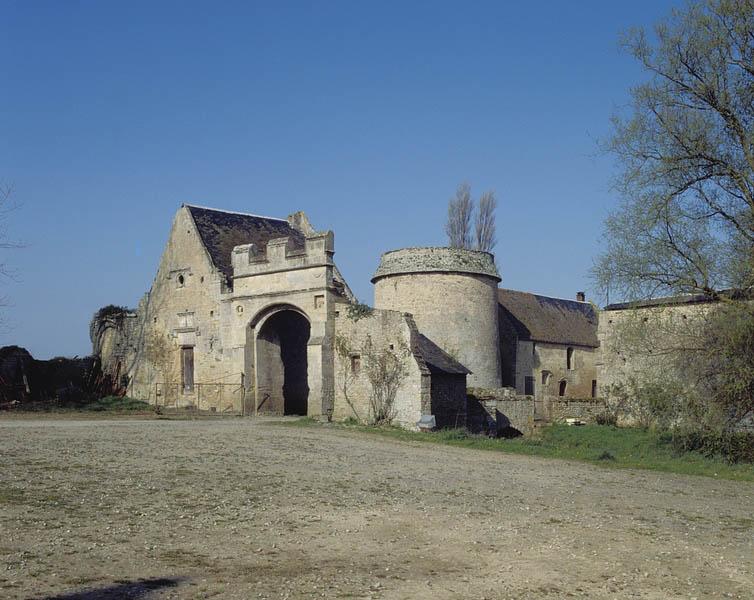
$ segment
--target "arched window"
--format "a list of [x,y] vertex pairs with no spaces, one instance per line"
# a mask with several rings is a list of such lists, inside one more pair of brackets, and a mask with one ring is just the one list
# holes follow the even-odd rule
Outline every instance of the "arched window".
[[543,386],[545,386],[549,385],[551,378],[552,374],[550,371],[544,370],[543,370],[541,374],[541,381]]
[[559,390],[558,395],[563,398],[566,394],[567,388],[567,381],[562,379],[559,383]]
[[567,350],[566,363],[567,361],[567,370],[573,370],[574,366],[574,349],[570,347]]

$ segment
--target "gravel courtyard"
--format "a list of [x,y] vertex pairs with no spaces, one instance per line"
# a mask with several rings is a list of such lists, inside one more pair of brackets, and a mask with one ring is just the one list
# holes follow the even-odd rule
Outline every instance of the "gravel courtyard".
[[0,419],[0,598],[408,598],[754,598],[754,484],[639,471],[601,469],[589,465],[394,440],[327,427],[289,427],[241,418],[224,420],[130,420]]

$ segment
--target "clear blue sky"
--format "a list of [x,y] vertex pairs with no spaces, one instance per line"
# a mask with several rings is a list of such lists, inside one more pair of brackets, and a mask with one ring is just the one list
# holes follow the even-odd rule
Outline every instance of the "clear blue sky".
[[19,277],[0,283],[9,306],[3,310],[7,323],[0,344],[22,344],[40,358],[89,353],[88,322],[96,308],[111,303],[135,306],[152,281],[174,212],[182,202],[283,217],[296,210],[305,210],[316,227],[336,231],[336,261],[360,299],[372,302],[371,276],[383,251],[405,246],[443,245],[446,204],[459,182],[469,181],[475,193],[494,188],[499,198],[497,260],[505,286],[568,298],[589,286],[588,271],[599,246],[602,221],[617,199],[610,189],[611,160],[598,154],[596,141],[609,131],[609,116],[627,103],[629,87],[644,77],[633,61],[618,50],[618,33],[632,25],[650,25],[670,11],[671,2],[316,2],[0,2],[0,179],[13,185],[20,208],[6,221],[10,236],[24,243],[26,248],[1,252]]

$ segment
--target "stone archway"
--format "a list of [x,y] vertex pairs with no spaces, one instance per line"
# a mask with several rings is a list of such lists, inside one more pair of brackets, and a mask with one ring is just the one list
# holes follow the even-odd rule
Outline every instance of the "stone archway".
[[308,414],[308,399],[309,395],[307,346],[310,335],[310,324],[307,318],[298,311],[291,308],[281,308],[268,316],[256,326],[255,353],[256,391],[257,412],[264,414],[304,415]]

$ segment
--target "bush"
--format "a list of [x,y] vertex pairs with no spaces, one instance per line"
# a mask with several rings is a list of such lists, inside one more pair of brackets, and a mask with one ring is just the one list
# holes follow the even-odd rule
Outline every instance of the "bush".
[[677,453],[696,451],[710,458],[719,457],[731,463],[738,463],[743,462],[754,463],[754,432],[717,432],[696,430],[673,431],[665,434],[661,437],[666,443],[670,443]]
[[597,425],[610,426],[617,426],[618,419],[618,415],[614,412],[606,410],[605,412],[597,414],[595,417],[595,422]]

